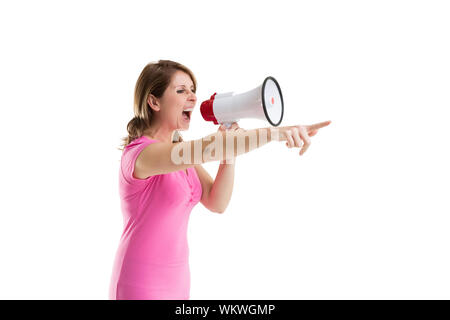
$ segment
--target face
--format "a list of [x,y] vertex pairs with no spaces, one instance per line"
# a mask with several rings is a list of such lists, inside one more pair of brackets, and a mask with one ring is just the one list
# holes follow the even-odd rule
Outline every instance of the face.
[[192,112],[197,100],[194,90],[194,85],[192,80],[189,75],[184,72],[177,70],[172,77],[171,82],[162,96],[158,101],[157,106],[159,107],[158,114],[160,120],[169,125],[172,130],[185,130],[189,129],[190,120]]

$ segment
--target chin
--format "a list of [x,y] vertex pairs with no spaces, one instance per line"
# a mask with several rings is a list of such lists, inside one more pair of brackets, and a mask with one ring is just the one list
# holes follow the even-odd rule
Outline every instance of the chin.
[[189,125],[185,126],[187,125],[183,126],[182,126],[177,129],[177,130],[182,131],[187,131],[189,129]]

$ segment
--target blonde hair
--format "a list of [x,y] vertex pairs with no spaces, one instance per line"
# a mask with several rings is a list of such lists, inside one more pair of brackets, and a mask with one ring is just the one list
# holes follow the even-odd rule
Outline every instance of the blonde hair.
[[[157,98],[161,98],[169,84],[174,73],[178,70],[185,72],[191,77],[194,85],[194,92],[196,91],[197,87],[196,79],[192,71],[180,63],[168,60],[160,60],[157,62],[152,62],[147,64],[142,71],[135,85],[134,98],[134,117],[128,122],[127,126],[128,136],[123,138],[121,148],[118,150],[123,150],[123,148],[134,140],[141,137],[146,129],[150,126],[152,114],[152,110],[148,104],[147,99],[150,93]],[[175,141],[184,141],[177,130],[173,136]]]

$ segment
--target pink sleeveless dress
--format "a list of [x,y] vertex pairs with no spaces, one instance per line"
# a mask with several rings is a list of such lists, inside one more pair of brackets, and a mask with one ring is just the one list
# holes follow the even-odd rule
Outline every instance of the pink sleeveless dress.
[[124,223],[124,227],[114,262],[109,293],[111,299],[142,300],[156,299],[161,300],[180,300],[189,299],[190,285],[189,252],[187,237],[188,222],[191,210],[200,201],[202,194],[202,187],[196,171],[194,167],[188,168],[188,175],[185,170],[152,176],[146,179],[138,179],[133,176],[135,162],[141,151],[148,145],[158,141],[142,136],[125,147],[122,155],[119,173],[119,192]]

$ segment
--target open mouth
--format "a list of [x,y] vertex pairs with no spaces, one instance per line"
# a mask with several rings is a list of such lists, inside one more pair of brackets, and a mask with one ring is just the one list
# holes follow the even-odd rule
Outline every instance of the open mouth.
[[191,114],[192,111],[184,111],[182,112],[183,118],[184,119],[188,121],[190,120]]

